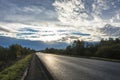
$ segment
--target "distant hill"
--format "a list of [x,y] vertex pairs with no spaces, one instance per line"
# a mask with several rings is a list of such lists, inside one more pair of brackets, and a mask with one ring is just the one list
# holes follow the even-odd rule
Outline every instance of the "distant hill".
[[42,50],[48,47],[49,48],[56,48],[61,49],[65,48],[68,44],[64,42],[45,42],[47,43],[40,41],[33,41],[29,40],[17,39],[8,37],[0,36],[0,46],[8,47],[10,45],[15,44],[19,44],[25,47],[31,48],[37,50]]

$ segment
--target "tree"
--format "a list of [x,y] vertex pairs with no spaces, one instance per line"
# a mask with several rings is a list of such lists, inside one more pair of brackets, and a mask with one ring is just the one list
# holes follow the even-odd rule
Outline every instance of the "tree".
[[72,45],[73,51],[74,54],[77,55],[83,56],[84,54],[84,42],[79,40],[75,40],[77,41],[74,41]]
[[106,58],[119,59],[120,59],[120,45],[118,43],[118,45],[104,46],[100,47],[96,53],[96,56]]
[[73,53],[72,48],[70,45],[68,46],[67,46],[65,50],[65,54],[70,55]]
[[16,44],[15,45],[11,45],[9,48],[10,54],[9,52],[9,57],[13,60],[20,56],[21,56],[21,51],[20,53],[21,49],[21,46]]

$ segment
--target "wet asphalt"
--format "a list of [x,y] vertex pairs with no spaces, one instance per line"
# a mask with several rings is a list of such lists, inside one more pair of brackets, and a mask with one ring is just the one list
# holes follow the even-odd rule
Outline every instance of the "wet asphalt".
[[120,63],[114,62],[103,61],[99,60],[91,59],[80,58],[64,56],[49,54],[40,53],[36,53],[36,54],[43,63],[54,79],[55,80],[120,80]]

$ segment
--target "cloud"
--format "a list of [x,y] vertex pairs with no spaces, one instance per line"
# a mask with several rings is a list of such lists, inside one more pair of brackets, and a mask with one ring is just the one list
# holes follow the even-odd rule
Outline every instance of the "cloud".
[[94,1],[92,5],[93,11],[93,13],[97,15],[101,15],[103,10],[105,10],[109,9],[109,6],[107,4],[107,0],[97,0],[95,1]]
[[[85,38],[85,40],[100,40],[102,38],[107,37],[111,37],[108,35],[109,36],[104,36],[102,31],[99,31],[100,28],[104,28],[106,24],[111,24],[115,26],[119,25],[120,24],[119,21],[120,15],[119,17],[120,12],[119,14],[120,7],[119,4],[120,6],[120,1],[118,0],[61,0],[63,1],[59,0],[55,0],[55,3],[53,4],[55,7],[58,14],[58,18],[62,23],[71,25],[72,26],[77,30],[82,33],[90,34],[90,35],[86,37],[86,36],[79,37],[81,38],[79,39]],[[113,31],[114,29],[116,27],[113,27]],[[119,32],[119,30],[116,31]]]
[[0,2],[0,21],[9,22],[16,22],[25,23],[25,22],[27,23],[43,21],[56,21],[57,19],[57,15],[55,11],[53,5],[52,7],[53,0],[49,1],[49,0],[42,1],[44,0],[35,0],[33,3],[33,0],[24,0],[20,1],[16,0],[0,0],[1,4]]
[[110,20],[112,23],[115,22],[119,23],[120,21],[120,11],[116,11],[118,12],[114,15],[113,16]]
[[[53,4],[56,8],[56,10],[58,14],[58,19],[62,22],[71,23],[72,21],[72,25],[74,23],[76,23],[74,24],[79,23],[79,25],[81,25],[80,23],[84,22],[85,24],[87,21],[91,22],[89,21],[98,22],[102,22],[102,21],[104,22],[105,17],[106,19],[110,19],[111,18],[113,14],[115,14],[116,11],[119,10],[120,1],[118,0],[113,1],[103,0],[65,0],[63,1],[59,0],[55,0],[55,3]],[[114,11],[112,6],[117,6],[115,7],[114,7]]]
[[65,0],[67,1],[62,1],[62,2],[58,0],[56,0],[54,4],[54,5],[56,8],[56,10],[58,14],[58,18],[60,21],[65,23],[66,21],[66,23],[69,22],[70,23],[75,21],[73,20],[78,21],[83,21],[83,20],[88,18],[89,17],[85,9],[84,4],[82,4],[82,1],[75,0],[73,1],[69,1]]
[[[38,26],[34,25],[23,24],[17,23],[8,23],[10,24],[6,23],[8,24],[4,23],[4,25],[2,22],[2,26],[4,26],[8,28],[9,31],[11,29],[12,32],[7,33],[5,32],[0,33],[0,35],[8,37],[13,37],[19,39],[23,39],[35,41],[37,40],[47,42],[55,41],[62,42],[62,41],[67,42],[74,41],[72,40],[78,39],[82,36],[86,36],[86,37],[90,35],[91,34],[82,33],[75,29],[72,29],[74,28],[69,26],[69,29],[68,26],[64,25],[67,27],[63,27],[63,24],[60,28],[60,24],[59,26],[49,23],[50,24],[45,24],[45,23]],[[64,39],[66,38],[66,40],[62,40]],[[67,40],[69,39],[70,41]]]
[[10,32],[11,31],[0,26],[0,31],[6,32]]
[[[103,30],[105,26],[105,25],[109,23],[109,24],[113,25],[113,29],[112,27],[113,31],[115,27],[116,26],[120,27],[120,4],[120,0],[33,0],[0,0],[0,31],[1,29],[0,35],[5,36],[14,37],[14,38],[31,40],[35,41],[36,40],[48,42],[55,41],[64,41],[69,42],[77,39],[89,41],[95,41],[99,40],[104,37],[108,37],[111,36],[106,34],[109,34],[101,30]],[[119,31],[115,29],[117,33]]]
[[101,28],[100,31],[107,36],[114,37],[119,37],[120,35],[120,26],[115,26],[108,24],[106,24],[105,27]]

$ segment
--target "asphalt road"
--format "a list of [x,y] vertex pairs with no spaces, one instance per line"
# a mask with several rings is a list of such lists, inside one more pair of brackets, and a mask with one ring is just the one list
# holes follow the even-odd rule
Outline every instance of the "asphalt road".
[[44,64],[50,73],[54,78],[56,80],[120,80],[120,63],[112,62],[104,61],[96,60],[81,58],[71,57],[56,55],[50,54],[36,53],[40,59]]

